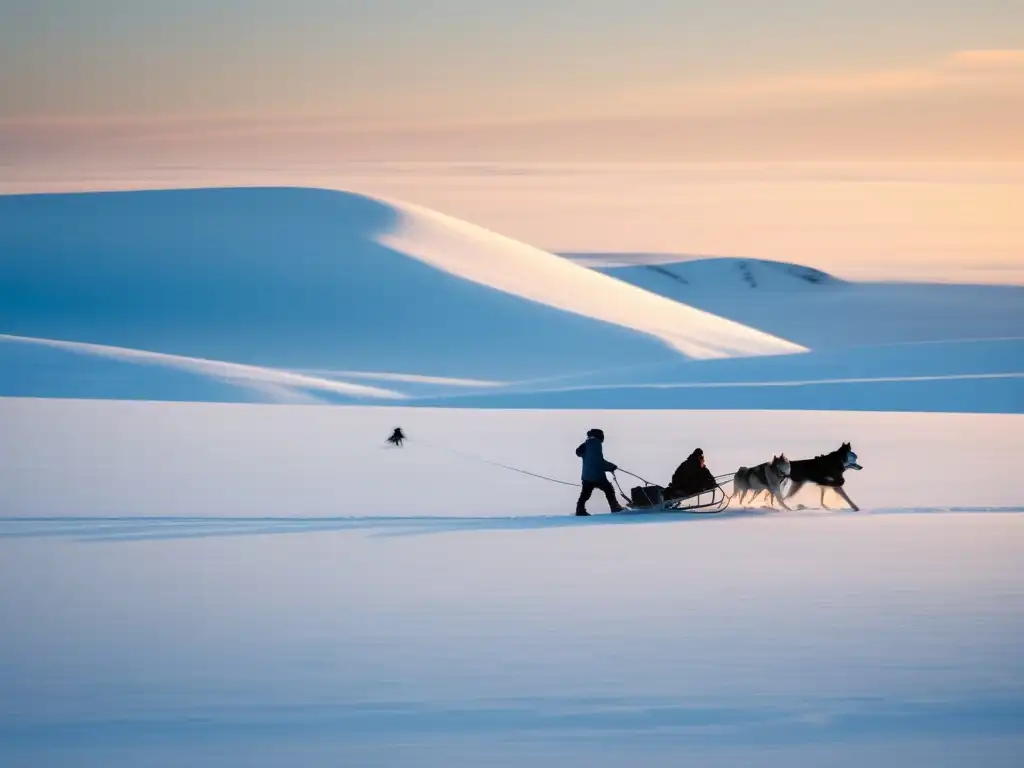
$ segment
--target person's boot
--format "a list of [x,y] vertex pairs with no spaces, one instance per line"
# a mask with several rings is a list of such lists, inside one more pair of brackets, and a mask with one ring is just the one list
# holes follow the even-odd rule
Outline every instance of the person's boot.
[[589,514],[585,509],[586,508],[577,508],[576,512],[575,513],[576,516],[590,516],[590,512]]

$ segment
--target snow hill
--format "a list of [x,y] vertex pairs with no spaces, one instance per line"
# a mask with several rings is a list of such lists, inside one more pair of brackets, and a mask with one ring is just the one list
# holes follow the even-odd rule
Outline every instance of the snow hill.
[[739,289],[754,289],[771,292],[788,292],[804,290],[809,286],[834,286],[847,283],[837,277],[807,266],[768,260],[727,257],[698,257],[688,258],[663,254],[581,253],[560,254],[574,263],[608,273],[635,284],[643,283],[650,290],[660,293],[672,294],[671,286],[680,291],[684,285],[694,292],[733,293]]
[[234,188],[0,196],[0,396],[247,402],[400,403],[419,406],[607,408],[775,408],[1024,412],[1024,289],[1020,287],[851,282],[799,265],[750,259],[677,257],[654,254],[552,254],[414,204],[342,192],[296,188]]
[[803,265],[755,259],[727,258],[691,258],[644,254],[570,254],[568,259],[649,291],[778,334],[818,350],[827,348],[913,342],[984,339],[1024,336],[1024,290],[1019,286],[876,282],[851,282]]
[[803,352],[799,345],[688,306],[451,217],[405,203],[325,190],[286,188],[247,188],[0,196],[0,395],[58,396],[204,400],[388,400],[444,388],[488,386],[502,381],[569,375],[611,366],[696,359]]

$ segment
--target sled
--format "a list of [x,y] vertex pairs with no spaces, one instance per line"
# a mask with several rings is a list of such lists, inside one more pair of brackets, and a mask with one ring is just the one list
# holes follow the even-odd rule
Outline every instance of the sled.
[[728,507],[731,498],[719,485],[681,498],[664,499],[661,486],[648,485],[633,488],[631,496],[622,511],[616,514],[624,515],[678,513],[712,514],[722,512]]

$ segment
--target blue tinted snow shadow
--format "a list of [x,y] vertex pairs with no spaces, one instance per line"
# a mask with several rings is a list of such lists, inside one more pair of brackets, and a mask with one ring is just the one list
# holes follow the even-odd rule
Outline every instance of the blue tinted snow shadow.
[[1024,377],[1024,337],[942,341],[911,343],[889,343],[816,350],[805,354],[695,361],[679,361],[633,368],[620,368],[577,377],[564,377],[557,383],[578,388],[641,385],[737,384],[746,383],[751,385],[796,382],[830,382],[886,380],[945,379],[959,376],[1012,375]]
[[418,536],[447,533],[529,531],[602,526],[658,526],[702,523],[720,523],[755,518],[812,516],[816,519],[852,515],[859,517],[919,515],[1024,514],[1024,506],[982,507],[951,506],[863,509],[857,512],[847,509],[833,509],[826,512],[807,508],[788,511],[765,508],[734,508],[721,513],[677,513],[621,516],[603,512],[582,519],[571,515],[504,517],[285,517],[120,517],[0,518],[0,539],[56,538],[82,542],[121,542],[230,537],[292,535],[340,532],[361,532],[380,537]]
[[583,388],[559,391],[477,395],[411,401],[409,405],[424,407],[588,410],[792,410],[1024,414],[1024,374],[1004,377],[943,378],[931,380],[798,382],[778,384],[741,383],[721,385],[665,387],[629,386]]
[[32,344],[8,343],[0,341],[0,397],[19,397],[142,400],[173,402],[261,402],[265,400],[251,388],[235,385],[210,376],[169,366],[158,366],[71,352],[64,349]]
[[[652,292],[817,349],[834,347],[839,340],[844,345],[874,345],[880,337],[893,342],[987,338],[1007,335],[1007,329],[1024,329],[1024,286],[891,282],[844,282],[798,265],[755,259],[699,258],[655,265],[597,269],[602,272]],[[819,282],[807,282],[808,276]]]
[[564,377],[557,381],[526,383],[488,391],[470,391],[414,400],[416,406],[487,408],[821,410],[981,413],[1024,413],[1024,338],[1008,338],[896,344],[825,350],[796,355],[677,362],[616,369],[582,376]]
[[[239,188],[0,196],[0,334],[81,342],[286,369],[330,368],[504,380],[592,369],[607,357],[633,363],[678,359],[678,354],[655,337],[559,310],[465,280],[379,244],[377,238],[399,224],[396,210],[378,201],[352,193],[300,188]],[[73,378],[62,383],[63,396],[76,396]]]
[[100,715],[87,721],[34,721],[8,717],[0,719],[0,739],[8,749],[25,751],[58,745],[86,751],[119,746],[162,748],[221,744],[253,747],[311,740],[384,746],[389,743],[433,737],[453,738],[471,736],[486,738],[497,748],[503,739],[556,740],[579,747],[657,744],[660,748],[741,745],[764,748],[818,744],[834,746],[924,738],[947,741],[968,737],[1012,738],[1019,736],[1024,716],[1024,698],[992,697],[980,694],[976,697],[918,701],[880,697],[872,699],[753,699],[743,704],[724,702],[687,703],[677,699],[541,697],[499,701],[469,701],[460,706],[427,705],[417,702],[362,702],[293,706],[269,704],[207,708],[200,706],[160,717],[140,715],[124,719],[106,720]]

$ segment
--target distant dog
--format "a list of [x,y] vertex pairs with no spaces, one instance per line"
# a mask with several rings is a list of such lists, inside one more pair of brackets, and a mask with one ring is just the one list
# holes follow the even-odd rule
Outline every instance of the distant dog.
[[790,509],[786,504],[781,493],[782,483],[791,474],[791,464],[783,453],[779,456],[774,456],[771,462],[766,462],[751,468],[741,467],[735,474],[733,480],[733,495],[740,494],[738,503],[742,504],[747,493],[752,491],[751,503],[762,491],[768,491],[773,507],[776,497],[784,509]]
[[852,450],[851,443],[845,442],[838,449],[828,454],[818,456],[813,459],[791,461],[790,466],[790,477],[792,485],[785,497],[790,498],[809,482],[821,487],[821,504],[825,509],[825,490],[832,487],[855,511],[860,510],[849,497],[843,488],[845,482],[844,473],[847,469],[862,470],[861,466],[857,463],[858,457]]

